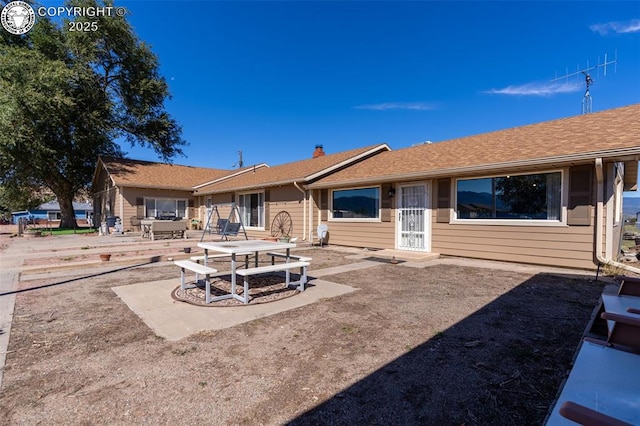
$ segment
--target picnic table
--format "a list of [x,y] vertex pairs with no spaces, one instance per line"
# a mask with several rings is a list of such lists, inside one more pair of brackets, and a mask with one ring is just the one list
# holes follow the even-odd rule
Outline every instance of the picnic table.
[[[295,243],[278,242],[263,240],[239,240],[237,241],[203,242],[198,243],[198,247],[203,248],[205,253],[204,264],[206,266],[210,251],[225,253],[231,256],[230,268],[231,280],[231,288],[230,293],[209,299],[212,301],[230,298],[234,298],[246,304],[249,302],[248,285],[248,277],[252,275],[270,272],[285,271],[286,275],[286,283],[287,287],[291,284],[290,277],[290,269],[301,268],[301,276],[298,289],[302,292],[306,278],[306,269],[309,263],[303,261],[291,262],[291,258],[290,249],[296,247]],[[285,263],[260,267],[258,264],[258,256],[260,252],[271,252],[275,250],[284,250]],[[246,253],[251,252],[255,253],[255,267],[238,270],[237,267],[236,255]],[[236,294],[236,275],[240,275],[244,277],[244,292],[242,296]]]

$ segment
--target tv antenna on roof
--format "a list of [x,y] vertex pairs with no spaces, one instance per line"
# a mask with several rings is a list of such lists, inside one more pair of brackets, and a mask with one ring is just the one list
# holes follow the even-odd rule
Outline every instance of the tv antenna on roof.
[[614,60],[608,61],[607,55],[605,52],[603,63],[600,63],[600,59],[598,56],[598,63],[594,66],[589,66],[588,60],[586,68],[580,69],[578,65],[576,72],[571,73],[567,72],[564,76],[554,78],[551,82],[556,81],[574,76],[584,75],[586,87],[582,102],[582,114],[587,114],[592,112],[592,98],[590,92],[590,88],[595,81],[591,76],[590,71],[596,70],[599,76],[601,67],[603,70],[603,76],[606,76],[607,65],[615,64],[614,71],[616,73],[617,65],[617,52],[616,50]]

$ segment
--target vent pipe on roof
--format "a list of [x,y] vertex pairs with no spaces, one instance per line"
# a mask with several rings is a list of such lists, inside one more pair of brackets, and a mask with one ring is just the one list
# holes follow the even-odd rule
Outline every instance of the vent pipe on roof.
[[326,155],[323,149],[323,145],[319,144],[315,146],[315,149],[313,153],[312,158],[315,158]]

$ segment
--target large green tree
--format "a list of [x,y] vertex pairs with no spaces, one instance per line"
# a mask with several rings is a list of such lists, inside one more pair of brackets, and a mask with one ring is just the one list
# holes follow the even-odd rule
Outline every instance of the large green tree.
[[[119,140],[152,148],[164,162],[183,152],[179,148],[184,145],[179,125],[166,111],[164,103],[169,96],[166,80],[160,75],[158,59],[147,45],[138,39],[125,17],[101,16],[76,19],[97,23],[87,31],[72,31],[68,21],[56,22],[39,16],[33,29],[24,35],[13,35],[0,28],[0,183],[10,193],[18,189],[47,187],[57,196],[61,210],[61,227],[76,226],[72,202],[78,191],[90,184],[98,156],[122,156]],[[112,1],[68,0],[67,6],[96,7],[113,6]],[[0,8],[6,3],[0,0]]]

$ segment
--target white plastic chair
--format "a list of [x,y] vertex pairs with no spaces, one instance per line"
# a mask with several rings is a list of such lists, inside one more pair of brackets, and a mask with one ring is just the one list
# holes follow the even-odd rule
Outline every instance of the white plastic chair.
[[326,239],[328,231],[328,226],[325,224],[322,224],[318,225],[316,234],[315,238],[319,241],[321,248],[326,241]]

